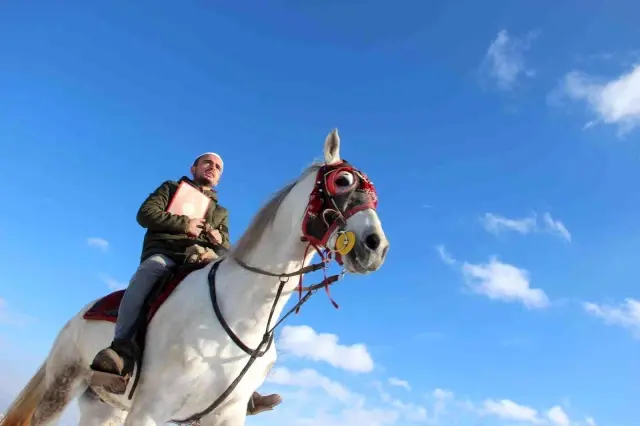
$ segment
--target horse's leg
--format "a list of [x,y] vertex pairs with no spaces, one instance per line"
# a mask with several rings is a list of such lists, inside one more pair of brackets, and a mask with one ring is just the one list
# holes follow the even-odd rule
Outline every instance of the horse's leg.
[[127,413],[120,409],[114,407],[102,401],[98,396],[91,388],[87,388],[83,394],[79,398],[78,403],[80,411],[80,419],[79,426],[117,426],[122,424],[126,417]]
[[170,416],[175,408],[175,398],[179,396],[171,393],[171,386],[165,383],[159,383],[155,380],[150,380],[154,383],[151,385],[144,375],[154,374],[155,370],[150,373],[143,371],[131,408],[124,422],[124,426],[160,426],[170,421]]

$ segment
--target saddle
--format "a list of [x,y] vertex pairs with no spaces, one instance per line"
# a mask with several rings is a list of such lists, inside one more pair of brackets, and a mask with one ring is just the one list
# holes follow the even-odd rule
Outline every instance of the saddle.
[[[128,398],[131,399],[139,379],[145,347],[148,326],[158,310],[189,273],[203,268],[218,258],[216,254],[199,246],[194,246],[186,254],[185,263],[179,264],[171,268],[157,280],[144,302],[139,312],[135,322],[132,340],[134,351],[134,361],[137,367],[133,385]],[[83,318],[87,320],[95,320],[108,321],[113,323],[117,322],[119,306],[126,290],[117,290],[97,300],[84,314]],[[118,386],[126,388],[129,378],[114,377],[110,374],[95,371],[93,375],[92,384],[97,385],[104,383],[113,383],[114,380],[119,382]]]

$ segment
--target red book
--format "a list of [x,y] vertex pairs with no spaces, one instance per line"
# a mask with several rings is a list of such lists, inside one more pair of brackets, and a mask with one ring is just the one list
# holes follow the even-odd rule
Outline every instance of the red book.
[[167,208],[167,212],[178,215],[185,215],[191,218],[204,218],[209,206],[211,199],[207,196],[191,185],[185,182],[181,182],[179,185],[177,190],[170,202]]

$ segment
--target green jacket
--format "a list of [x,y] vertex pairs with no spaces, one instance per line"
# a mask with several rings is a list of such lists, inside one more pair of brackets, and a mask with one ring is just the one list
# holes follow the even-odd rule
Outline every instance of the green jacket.
[[210,197],[212,201],[206,214],[205,219],[213,228],[219,230],[222,236],[221,246],[225,249],[230,248],[228,210],[220,205],[215,191],[202,190],[188,177],[184,176],[177,182],[168,180],[164,182],[152,193],[146,199],[141,206],[137,214],[137,222],[147,230],[144,238],[141,257],[141,262],[150,256],[156,254],[164,254],[179,264],[184,262],[186,249],[194,244],[198,244],[206,247],[211,245],[202,237],[190,238],[186,233],[190,217],[183,215],[177,215],[166,212],[168,206],[177,189],[180,182],[185,181],[197,188],[206,195]]

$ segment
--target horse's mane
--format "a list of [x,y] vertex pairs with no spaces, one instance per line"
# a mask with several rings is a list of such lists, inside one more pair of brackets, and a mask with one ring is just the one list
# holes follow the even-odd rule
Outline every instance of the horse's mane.
[[317,172],[323,163],[315,162],[308,166],[298,178],[284,187],[274,194],[270,200],[262,206],[260,210],[256,213],[251,222],[236,244],[231,249],[234,256],[241,259],[246,257],[255,247],[259,242],[264,233],[271,224],[285,198],[298,183],[306,178],[310,173]]

